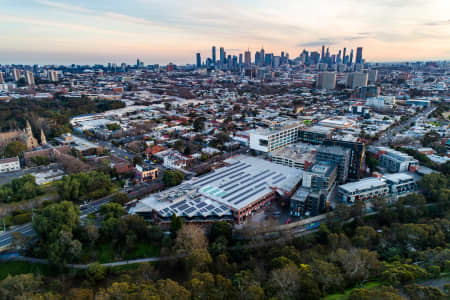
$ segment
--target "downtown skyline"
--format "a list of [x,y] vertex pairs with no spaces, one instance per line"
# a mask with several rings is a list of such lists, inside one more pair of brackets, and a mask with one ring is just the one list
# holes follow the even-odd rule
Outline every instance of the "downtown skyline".
[[409,1],[393,0],[360,2],[353,0],[346,0],[339,3],[325,0],[318,3],[295,1],[283,1],[275,3],[268,1],[232,1],[225,5],[217,2],[200,0],[180,3],[176,1],[134,0],[130,2],[108,5],[106,1],[53,1],[41,0],[19,1],[6,0],[3,4],[3,15],[0,21],[0,26],[6,29],[0,38],[0,64],[88,64],[114,62],[133,63],[138,56],[147,64],[195,64],[194,53],[200,53],[202,57],[209,57],[211,45],[224,45],[226,52],[232,54],[242,53],[248,49],[254,53],[263,46],[267,52],[279,53],[283,51],[290,53],[291,57],[296,57],[305,49],[320,52],[321,45],[326,45],[333,52],[344,47],[353,48],[363,45],[366,59],[371,62],[386,62],[428,60],[444,60],[450,58],[450,21],[447,13],[450,9],[450,3],[441,0],[425,1]]

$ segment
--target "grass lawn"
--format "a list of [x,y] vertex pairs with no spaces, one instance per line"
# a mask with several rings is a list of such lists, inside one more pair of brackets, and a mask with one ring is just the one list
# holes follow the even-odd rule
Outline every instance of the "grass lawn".
[[[346,300],[352,291],[353,290],[361,287],[356,287],[354,288],[346,289],[344,293],[338,293],[329,295],[321,299],[326,300]],[[373,282],[368,282],[363,285],[362,288],[368,289],[372,289],[382,285],[384,283],[376,281],[375,281]]]
[[115,254],[111,244],[103,244],[98,246],[98,259],[99,263],[106,263],[113,262],[114,260]]
[[47,276],[51,275],[52,273],[49,266],[44,264],[24,262],[20,261],[12,261],[8,262],[0,263],[0,281],[7,277],[8,274],[15,275],[31,273],[37,274],[41,274]]
[[151,257],[155,257],[160,256],[160,246],[149,244],[151,243],[138,243],[135,250],[130,253],[127,256],[128,259],[142,258]]
[[[160,256],[160,246],[142,242],[137,244],[135,249],[127,254],[124,260],[128,259],[129,260],[138,258],[155,257]],[[97,255],[99,263],[105,263],[114,262],[117,255],[118,250],[114,249],[111,244],[102,244],[97,246]]]

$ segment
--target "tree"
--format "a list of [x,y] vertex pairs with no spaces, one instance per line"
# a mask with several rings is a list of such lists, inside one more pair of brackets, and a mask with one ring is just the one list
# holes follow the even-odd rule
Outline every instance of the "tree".
[[181,217],[176,216],[176,214],[173,214],[172,217],[170,225],[170,235],[172,239],[175,239],[177,235],[178,230],[180,230],[183,226],[183,221]]
[[264,290],[261,286],[259,282],[255,278],[250,270],[245,270],[239,272],[234,275],[233,280],[233,284],[236,288],[238,293],[238,299],[242,299],[257,300],[264,298]]
[[190,299],[190,292],[182,286],[181,286],[176,282],[170,279],[165,279],[167,280],[161,280],[157,281],[156,285],[158,289],[158,293],[161,300],[186,300]]
[[177,232],[177,236],[175,242],[175,248],[178,253],[186,255],[186,262],[188,267],[195,270],[200,271],[205,271],[212,262],[212,258],[208,251],[208,242],[205,234],[200,227],[193,225],[189,224],[184,226]]
[[163,180],[164,184],[169,187],[175,186],[180,184],[184,179],[184,176],[182,172],[177,170],[166,170],[165,172],[164,170]]
[[406,294],[410,297],[408,298],[412,300],[417,300],[426,299],[435,300],[448,299],[444,293],[442,293],[440,289],[432,286],[424,286],[416,284],[412,284],[410,285],[406,285],[404,289]]
[[429,146],[436,142],[440,141],[440,137],[439,133],[433,130],[424,134],[421,141],[423,146]]
[[87,268],[85,273],[87,278],[93,283],[104,279],[105,277],[106,271],[106,267],[97,262],[96,262],[89,264],[88,268]]
[[133,164],[134,166],[138,165],[142,165],[143,163],[143,158],[141,156],[137,155],[134,157],[133,158]]
[[371,289],[356,289],[352,290],[348,298],[350,300],[388,300],[386,299],[393,300],[406,300],[406,298],[405,298],[400,295],[399,294],[397,290],[391,287],[381,287],[383,288]]
[[65,266],[66,264],[74,261],[80,257],[82,250],[82,244],[78,240],[74,240],[71,232],[60,231],[57,239],[51,242],[48,247],[48,259],[50,263],[60,268]]
[[23,152],[27,150],[26,145],[23,143],[19,141],[14,141],[8,144],[7,144],[4,150],[4,156],[7,157],[14,157],[18,156]]
[[67,201],[64,201],[60,203],[51,204],[36,213],[33,220],[33,227],[41,239],[42,243],[50,242],[55,240],[58,238],[60,231],[71,232],[80,225],[80,216],[81,214],[79,208],[72,203]]
[[204,123],[206,119],[203,117],[199,117],[195,119],[193,123],[193,127],[196,132],[200,132],[203,131],[204,127]]
[[297,267],[293,264],[288,264],[283,267],[278,269],[274,269],[271,273],[269,283],[273,290],[276,291],[275,294],[279,299],[297,299],[297,295],[299,291],[300,287],[299,282],[300,272]]
[[319,259],[317,259],[311,264],[311,268],[313,276],[318,282],[321,288],[325,292],[330,293],[344,289],[345,282],[343,277],[339,269],[336,265],[324,261]]
[[106,220],[110,218],[119,218],[124,215],[126,214],[126,212],[124,208],[120,204],[116,203],[108,203],[101,206],[99,211],[102,216],[104,220]]
[[37,277],[32,274],[22,274],[13,276],[9,275],[4,279],[0,283],[0,298],[7,300],[24,299],[28,299],[39,287],[42,283],[41,277]]
[[216,239],[222,236],[229,242],[231,241],[232,237],[232,228],[231,226],[228,222],[222,221],[218,222],[214,222],[212,226],[211,227],[209,235],[209,240],[211,243],[215,241],[216,241]]

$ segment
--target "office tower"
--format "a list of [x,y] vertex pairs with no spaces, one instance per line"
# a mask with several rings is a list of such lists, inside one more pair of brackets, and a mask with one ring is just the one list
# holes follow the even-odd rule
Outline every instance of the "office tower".
[[265,54],[264,63],[265,66],[272,66],[272,64],[273,54],[269,53],[267,54]]
[[311,52],[310,57],[310,59],[311,63],[316,64],[318,64],[320,60],[320,55],[319,53],[314,51],[315,52]]
[[319,61],[324,62],[325,60],[325,47],[326,46],[322,45],[321,60]]
[[126,63],[122,63],[121,66],[121,71],[124,72],[125,72],[127,68],[127,64]]
[[243,63],[243,55],[241,52],[239,55],[239,65],[240,67]]
[[48,77],[49,81],[55,82],[58,81],[58,75],[56,71],[54,70],[49,70],[48,73]]
[[228,55],[226,61],[227,67],[228,69],[232,69],[232,56],[230,55]]
[[328,68],[328,64],[326,63],[319,63],[318,66],[319,71],[326,71]]
[[33,72],[29,71],[26,71],[25,75],[26,83],[30,86],[35,85],[34,77]]
[[[238,57],[235,55],[233,55],[232,60],[231,69],[235,71],[238,70]],[[242,62],[242,55],[240,55],[241,59]]]
[[373,83],[377,81],[378,73],[378,71],[376,70],[371,70],[369,71],[368,80],[369,82]]
[[139,68],[140,66],[140,62],[139,58],[137,58],[136,67]]
[[348,49],[344,48],[343,49],[342,61],[345,65],[346,62],[345,60],[346,58],[346,50]]
[[0,84],[4,84],[4,79],[3,74],[0,70]]
[[173,63],[169,63],[167,66],[167,72],[171,72],[174,71],[174,64]]
[[20,70],[16,69],[13,69],[13,75],[14,81],[18,81],[20,78]]
[[353,49],[351,49],[350,54],[350,59],[349,64],[351,65],[353,62]]
[[334,54],[332,55],[331,56],[331,63],[335,64],[336,62],[336,55]]
[[355,72],[353,73],[349,73],[347,77],[347,87],[354,89],[359,87],[363,87],[367,86],[368,80],[368,74],[366,73]]
[[196,67],[199,68],[201,67],[201,55],[200,53],[196,53]]
[[214,46],[212,46],[212,59],[211,57],[212,61],[212,63],[215,67],[216,61],[216,47]]
[[321,72],[318,77],[317,86],[320,89],[334,89],[336,84],[336,73],[332,72]]
[[345,55],[343,58],[343,62],[346,66],[348,63],[349,59],[349,55]]
[[326,55],[325,53],[326,58],[327,62],[328,60],[330,57],[330,55],[329,48],[326,49]]
[[279,67],[281,63],[281,57],[279,56],[273,56],[273,60],[272,61],[273,67]]
[[220,57],[219,58],[220,62],[219,63],[220,67],[223,67],[225,63],[225,52],[223,47],[220,47],[219,52],[220,52],[219,55]]
[[245,66],[249,67],[250,65],[251,67],[251,53],[248,49],[246,52],[245,50],[244,56],[244,60]]
[[336,58],[336,63],[341,63],[342,60],[341,55],[342,53],[340,49]]
[[362,53],[363,49],[362,47],[358,47],[357,49],[356,58],[356,64],[362,64]]
[[256,66],[260,66],[261,62],[261,55],[259,51],[258,50],[255,54],[255,64]]
[[260,61],[262,67],[263,66],[265,65],[265,52],[263,48],[262,48],[260,52],[260,59],[261,57]]

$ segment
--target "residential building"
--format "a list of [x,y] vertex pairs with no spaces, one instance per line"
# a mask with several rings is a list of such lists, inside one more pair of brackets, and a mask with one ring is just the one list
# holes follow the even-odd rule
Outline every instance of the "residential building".
[[331,163],[336,165],[338,170],[337,173],[337,181],[342,184],[346,182],[348,178],[349,168],[351,153],[350,149],[348,149],[336,146],[322,146],[317,149],[316,158],[317,162],[326,162]]
[[336,85],[336,73],[332,72],[320,72],[318,78],[318,82],[317,87],[320,89],[334,89]]
[[14,157],[12,158],[0,159],[0,173],[4,173],[8,172],[17,171],[21,169],[19,157]]
[[365,178],[358,181],[345,184],[338,187],[337,200],[341,202],[348,203],[353,203],[356,201],[370,201],[376,199],[380,197],[385,197],[389,195],[389,188],[385,182],[379,178]]

